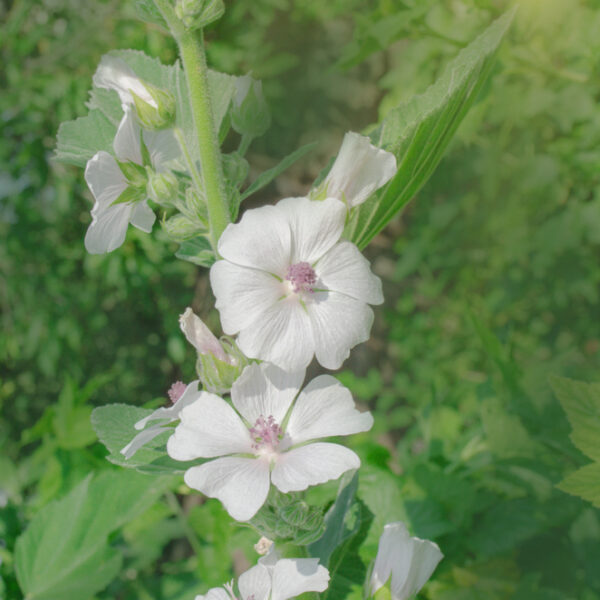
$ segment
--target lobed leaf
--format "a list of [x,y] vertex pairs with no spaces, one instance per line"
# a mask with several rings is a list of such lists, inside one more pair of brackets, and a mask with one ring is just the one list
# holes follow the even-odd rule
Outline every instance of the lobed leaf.
[[593,463],[582,467],[569,475],[556,486],[561,490],[568,493],[582,498],[592,503],[595,507],[600,508],[600,463]]
[[15,563],[18,582],[28,600],[58,600],[64,598],[75,598],[86,599],[105,587],[118,573],[121,565],[121,555],[108,544],[108,535],[150,507],[170,485],[171,478],[152,478],[130,473],[109,471],[96,477],[88,476],[65,497],[49,504],[40,511],[17,541],[15,551]]

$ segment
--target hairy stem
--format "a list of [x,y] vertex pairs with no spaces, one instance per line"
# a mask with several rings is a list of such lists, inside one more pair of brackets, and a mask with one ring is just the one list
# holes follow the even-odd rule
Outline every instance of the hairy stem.
[[192,113],[199,146],[200,161],[202,169],[202,179],[206,199],[210,225],[210,238],[216,252],[218,239],[230,220],[224,185],[220,151],[213,116],[209,93],[206,61],[201,31],[195,32],[188,30],[178,18],[169,0],[154,0],[156,6],[161,13],[178,45],[189,91]]

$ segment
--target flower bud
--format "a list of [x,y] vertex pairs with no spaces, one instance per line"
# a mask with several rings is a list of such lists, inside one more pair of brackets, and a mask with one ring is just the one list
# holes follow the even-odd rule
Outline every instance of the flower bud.
[[236,78],[236,93],[233,99],[233,103],[231,113],[231,122],[234,130],[242,135],[246,135],[253,138],[261,136],[270,126],[271,119],[269,110],[262,92],[262,82],[254,79],[249,75]]
[[147,194],[153,201],[162,206],[168,207],[172,207],[177,196],[178,186],[178,179],[170,172],[165,172],[161,173],[155,172],[151,172],[147,184]]
[[154,131],[170,127],[174,124],[176,108],[176,103],[173,95],[169,92],[156,87],[144,81],[143,85],[153,101],[142,98],[135,91],[130,90],[140,124],[147,130]]
[[183,23],[185,27],[192,30],[204,28],[205,26],[218,19],[223,15],[225,8],[223,0],[177,0],[175,7],[175,12],[177,16]]
[[199,224],[192,221],[186,216],[181,214],[176,214],[162,223],[163,228],[171,240],[180,243],[195,237],[200,234],[203,230]]
[[189,306],[180,317],[180,326],[187,339],[196,349],[198,353],[197,369],[199,377],[207,391],[219,394],[227,393],[235,381],[249,362],[231,339],[226,337],[218,340],[198,316],[193,313]]

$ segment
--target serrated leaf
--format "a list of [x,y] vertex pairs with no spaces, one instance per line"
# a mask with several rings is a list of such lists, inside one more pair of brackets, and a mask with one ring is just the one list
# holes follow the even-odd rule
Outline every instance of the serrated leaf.
[[152,0],[135,0],[134,4],[136,15],[143,21],[152,24],[159,25],[168,31],[168,27],[164,19]]
[[191,463],[175,461],[166,454],[166,442],[172,433],[169,429],[150,441],[137,451],[135,455],[127,460],[121,453],[121,449],[127,445],[138,432],[134,427],[135,423],[153,412],[149,409],[145,409],[123,404],[111,404],[94,409],[91,419],[93,427],[101,442],[106,446],[110,453],[106,458],[112,463],[146,473],[180,473],[185,471]]
[[301,147],[286,157],[274,167],[260,174],[255,180],[241,195],[241,201],[242,201],[267,185],[287,169],[295,162],[315,147],[318,142],[312,142]]
[[425,183],[435,169],[458,126],[475,100],[490,71],[495,53],[515,14],[514,8],[502,16],[468,46],[462,50],[448,66],[441,77],[421,95],[412,98],[393,109],[371,135],[374,144],[394,153],[398,160],[398,171],[390,183],[352,213],[344,235],[362,249],[400,211]]
[[182,243],[175,255],[176,257],[203,267],[209,268],[215,261],[215,256],[209,241],[205,236],[201,235]]
[[593,460],[600,461],[600,383],[587,383],[560,377],[552,377],[550,382],[555,393],[567,415],[570,424],[573,430],[570,437],[574,444],[585,454]]
[[155,502],[170,484],[171,478],[154,478],[123,472],[106,472],[95,478],[88,476],[65,497],[46,506],[35,516],[26,530],[17,540],[15,551],[15,562],[17,578],[27,600],[58,600],[62,598],[87,598],[105,587],[116,575],[120,569],[121,557],[108,543],[108,535],[140,514]]
[[561,490],[568,493],[582,498],[590,502],[599,509],[600,507],[600,463],[594,463],[582,467],[569,475],[556,486]]
[[104,151],[112,153],[112,145],[117,128],[98,110],[91,110],[88,115],[75,120],[62,123],[59,128],[57,136],[57,146],[54,157],[57,161],[82,167],[99,151]]

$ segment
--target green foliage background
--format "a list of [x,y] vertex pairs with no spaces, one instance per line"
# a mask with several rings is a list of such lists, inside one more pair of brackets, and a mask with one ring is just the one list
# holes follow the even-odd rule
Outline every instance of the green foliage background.
[[[360,551],[363,559],[371,560],[384,522],[406,519],[413,533],[437,540],[446,556],[422,596],[435,600],[600,599],[600,513],[592,504],[557,489],[557,484],[590,461],[571,443],[569,422],[549,384],[550,374],[599,381],[600,351],[600,82],[600,3],[596,0],[523,0],[491,78],[433,177],[401,217],[366,249],[383,281],[386,306],[379,310],[372,340],[355,350],[340,378],[375,415],[375,431],[351,441],[363,460],[358,494],[374,518]],[[157,407],[173,379],[192,379],[195,359],[178,329],[177,316],[190,303],[218,329],[205,272],[173,257],[176,248],[156,229],[151,237],[131,230],[122,249],[103,257],[86,255],[82,244],[92,202],[81,171],[51,162],[58,123],[83,114],[92,74],[102,54],[113,48],[137,48],[171,63],[176,57],[172,40],[135,19],[133,6],[116,1],[14,0],[0,7],[1,94],[0,181],[0,443],[3,449],[0,459],[0,597],[21,598],[14,571],[15,539],[49,503],[64,496],[91,473],[117,477],[90,425],[91,408],[113,402]],[[238,0],[228,3],[224,18],[207,31],[209,64],[219,70],[261,78],[274,116],[271,130],[253,144],[249,158],[257,174],[302,144],[320,139],[320,146],[252,202],[262,203],[305,193],[348,129],[360,130],[375,123],[400,101],[425,90],[454,55],[509,6],[502,0],[334,0]],[[255,561],[253,532],[233,525],[218,502],[180,495],[180,480],[174,479],[166,496],[132,513],[128,523],[104,529],[97,546],[119,554],[123,565],[98,598],[183,600],[223,582]],[[335,493],[336,484],[314,492],[314,501],[327,503]]]

